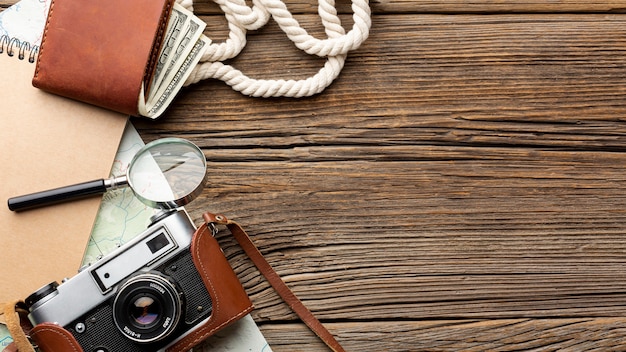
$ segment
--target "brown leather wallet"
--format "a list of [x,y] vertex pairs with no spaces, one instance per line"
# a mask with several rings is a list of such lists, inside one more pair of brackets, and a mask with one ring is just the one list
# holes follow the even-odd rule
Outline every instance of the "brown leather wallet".
[[81,101],[130,115],[138,115],[138,104],[142,83],[146,85],[146,91],[153,75],[174,0],[52,0],[49,10],[33,80],[34,86],[52,93]]

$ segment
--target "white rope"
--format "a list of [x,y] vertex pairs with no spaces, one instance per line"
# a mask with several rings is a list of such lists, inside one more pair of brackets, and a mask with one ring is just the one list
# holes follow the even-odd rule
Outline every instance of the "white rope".
[[[371,15],[368,0],[352,0],[353,20],[354,24],[350,31],[346,32],[337,14],[334,0],[318,0],[318,13],[321,18],[327,38],[319,39],[309,35],[292,15],[281,0],[252,0],[253,7],[249,7],[244,0],[214,0],[220,7],[228,21],[229,33],[228,39],[221,43],[211,43],[185,83],[189,85],[211,77],[224,81],[235,90],[247,95],[257,97],[303,97],[320,93],[335,80],[343,68],[348,52],[356,49],[367,39],[371,25]],[[300,49],[311,55],[326,57],[325,65],[313,76],[302,80],[274,80],[252,79],[233,67],[221,62],[236,57],[246,45],[246,35],[248,30],[256,30],[267,24],[270,18],[274,19],[290,40]],[[187,9],[193,10],[192,0],[175,0]]]
[[193,12],[193,0],[176,0],[176,2],[188,10]]

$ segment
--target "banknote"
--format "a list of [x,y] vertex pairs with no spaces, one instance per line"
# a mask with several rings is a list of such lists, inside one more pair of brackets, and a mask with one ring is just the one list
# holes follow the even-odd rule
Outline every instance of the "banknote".
[[169,22],[172,26],[173,30],[165,36],[165,45],[161,52],[160,59],[164,60],[161,70],[155,75],[155,79],[148,95],[148,100],[153,100],[163,85],[167,85],[169,80],[171,80],[193,48],[206,26],[204,22],[190,12],[179,5],[175,5],[174,10],[176,16],[172,16]]
[[172,51],[176,47],[176,43],[183,29],[189,15],[186,11],[182,11],[176,4],[172,10],[170,19],[168,22],[165,38],[157,63],[152,81],[150,87],[155,87],[159,77],[161,77],[166,65],[170,63],[169,57]]
[[207,24],[190,11],[176,3],[173,8],[165,33],[164,42],[159,55],[153,78],[149,86],[143,86],[139,99],[139,113],[143,116],[155,118],[161,115],[174,98],[193,69],[198,62],[210,40],[202,34]]
[[209,38],[202,34],[199,39],[191,47],[190,53],[186,56],[176,71],[171,77],[171,79],[166,80],[159,90],[156,95],[158,99],[149,101],[148,103],[142,105],[140,101],[139,110],[145,116],[160,116],[173,100],[177,93],[182,87],[184,83],[191,73],[192,69],[197,65],[205,49],[211,42]]

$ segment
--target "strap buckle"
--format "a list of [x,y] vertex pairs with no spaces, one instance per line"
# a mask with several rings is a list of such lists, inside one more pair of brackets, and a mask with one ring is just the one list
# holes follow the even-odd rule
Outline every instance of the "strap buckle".
[[227,225],[230,223],[228,219],[223,215],[206,212],[206,213],[203,214],[203,218],[207,226],[212,233],[213,237],[215,237],[219,231],[217,225]]
[[214,237],[218,234],[219,230],[216,224],[214,223],[208,223],[206,224],[208,228],[211,232],[212,237]]

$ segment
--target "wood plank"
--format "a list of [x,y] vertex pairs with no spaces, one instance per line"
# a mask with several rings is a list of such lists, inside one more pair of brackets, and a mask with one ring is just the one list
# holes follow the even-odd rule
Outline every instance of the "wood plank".
[[[491,0],[473,1],[454,0],[432,1],[425,1],[397,0],[390,1],[384,0],[376,0],[369,3],[376,14],[381,13],[393,13],[397,12],[406,13],[518,13],[527,13],[590,12],[623,12],[626,8],[626,4],[623,0],[617,1],[606,1],[590,3],[583,0],[539,1]],[[349,12],[349,6],[342,7],[342,12]],[[349,4],[346,1],[342,4]]]
[[[365,312],[374,319],[388,319],[478,317],[620,316],[626,313],[621,303],[625,282],[622,267],[626,242],[623,238],[624,202],[617,192],[623,180],[619,169],[593,178],[598,169],[607,170],[602,164],[590,164],[587,173],[579,169],[574,177],[569,169],[551,168],[548,155],[541,155],[542,163],[510,158],[511,167],[477,159],[462,162],[290,163],[284,167],[282,162],[216,163],[210,177],[213,185],[198,202],[237,218],[246,225],[271,262],[303,299],[325,319],[349,319],[355,314]],[[267,300],[271,290],[252,273],[248,263],[240,276],[251,292]],[[291,315],[274,294],[272,300],[265,303],[272,313],[259,313],[258,318],[288,319]],[[234,262],[247,261],[226,236],[221,241]],[[616,177],[614,186],[603,184],[602,175]],[[537,173],[537,167],[546,167],[546,173]],[[593,158],[602,160],[602,153],[597,153]],[[580,209],[579,202],[585,202],[585,210]],[[317,180],[327,180],[323,186]]]
[[[583,0],[537,1],[494,0],[470,1],[454,0],[430,1],[392,0],[376,0],[370,2],[370,6],[375,14],[396,13],[508,13],[585,12],[609,12],[618,13],[626,11],[626,0],[613,1],[591,2]],[[317,13],[317,1],[290,0],[285,2],[292,13],[297,14],[308,14]],[[219,14],[223,13],[215,2],[207,0],[194,0],[194,11],[198,14]],[[338,1],[336,6],[341,13],[351,13],[351,1]],[[0,8],[5,8],[17,2],[16,0],[0,0]]]
[[[334,324],[328,324],[349,351],[382,351],[505,351],[535,350],[542,351],[623,351],[625,343],[626,321],[622,318],[599,318],[597,319],[510,319],[483,321],[463,320],[449,320],[417,322]],[[273,351],[290,351],[315,352],[325,350],[321,343],[309,343],[309,333],[304,326],[294,325],[279,326],[270,325],[261,327],[264,335],[279,342],[272,345]],[[280,344],[286,338],[300,344],[288,345]]]

